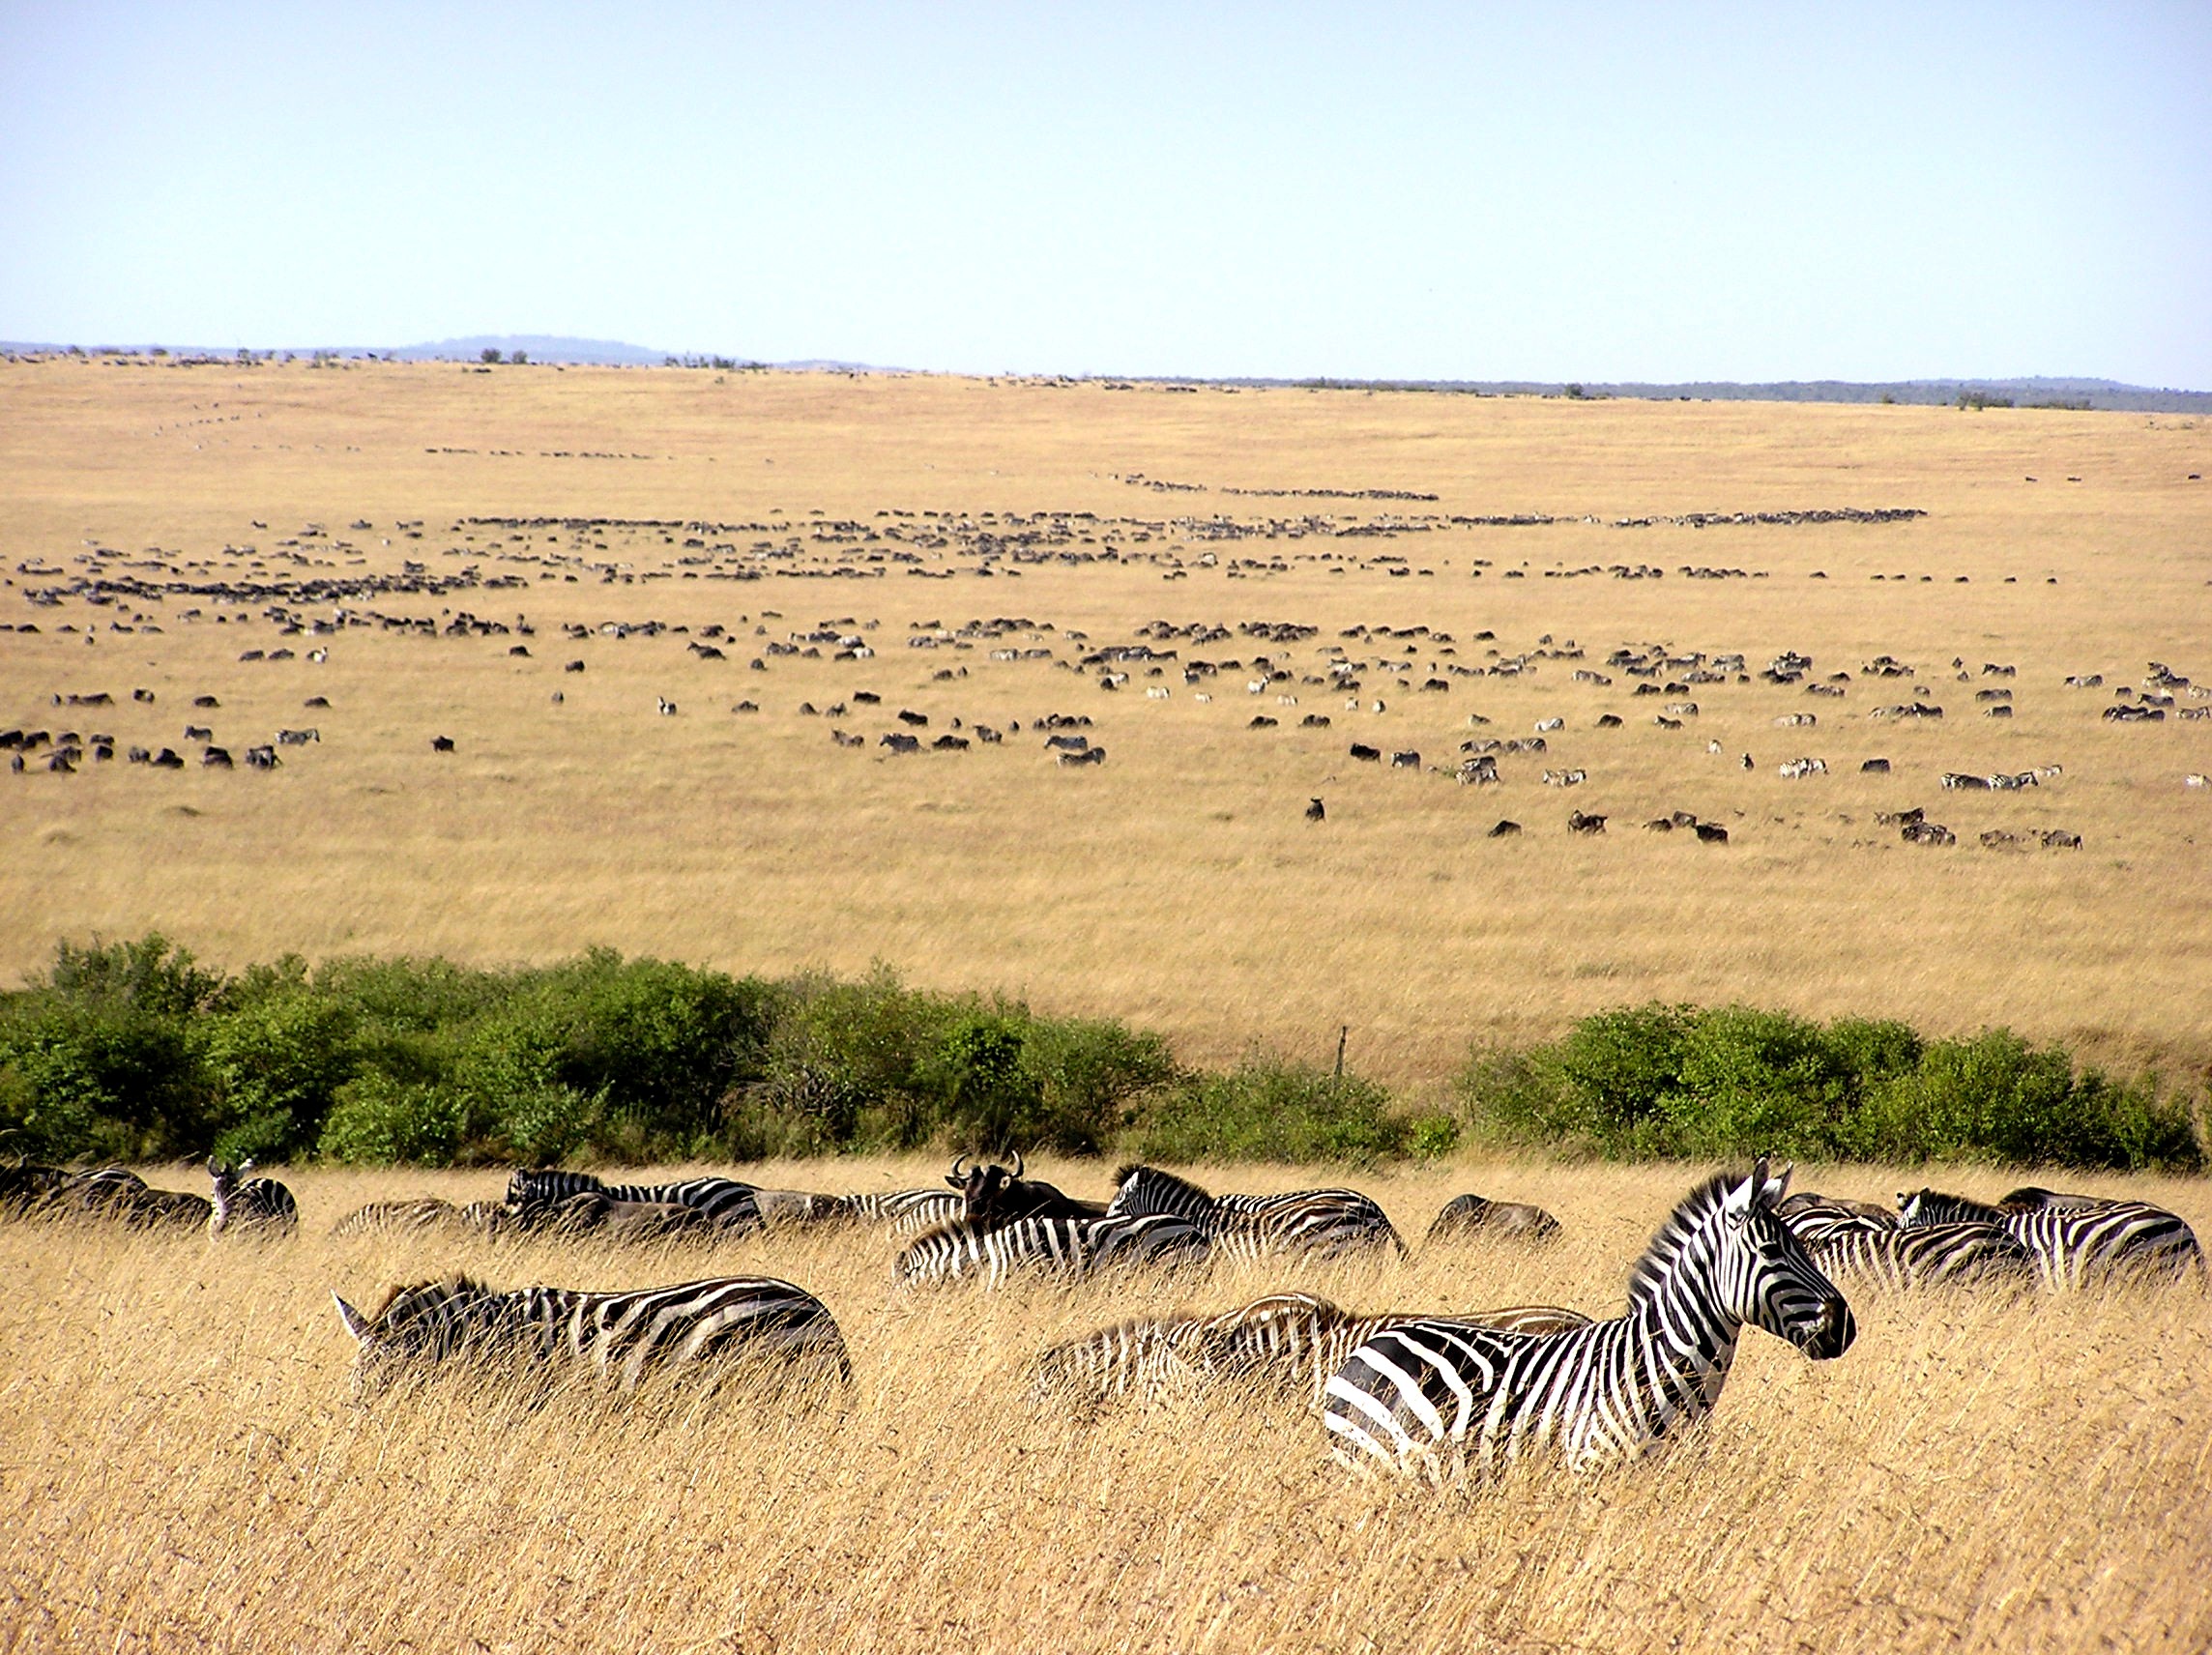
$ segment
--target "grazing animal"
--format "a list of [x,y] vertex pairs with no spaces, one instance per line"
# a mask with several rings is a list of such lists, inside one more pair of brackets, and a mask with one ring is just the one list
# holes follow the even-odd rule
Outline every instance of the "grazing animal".
[[1960,1223],[1908,1228],[1861,1220],[1854,1224],[1832,1224],[1814,1236],[1798,1231],[1814,1260],[1833,1280],[1866,1283],[1893,1292],[1950,1287],[2029,1287],[2036,1276],[2033,1256],[2001,1227],[1983,1223]]
[[549,1221],[553,1209],[580,1193],[616,1203],[677,1205],[698,1210],[712,1226],[725,1232],[758,1229],[762,1221],[754,1185],[723,1177],[706,1176],[661,1185],[607,1185],[594,1175],[547,1170],[519,1170],[510,1176],[505,1205],[525,1224]]
[[1721,825],[1708,823],[1696,823],[1693,830],[1701,843],[1724,844],[1729,843],[1730,837],[1728,829]]
[[507,1216],[507,1209],[498,1203],[477,1202],[460,1206],[434,1197],[368,1204],[342,1217],[330,1233],[335,1239],[366,1234],[417,1234],[436,1230],[452,1230],[484,1234],[495,1233]]
[[1370,745],[1353,741],[1349,748],[1350,755],[1353,760],[1363,762],[1380,762],[1382,758],[1381,749]]
[[1748,1176],[1720,1174],[1689,1193],[1661,1228],[1632,1274],[1627,1311],[1618,1319],[1555,1334],[1514,1334],[1440,1317],[1379,1332],[1357,1350],[1326,1382],[1324,1422],[1340,1462],[1421,1473],[1433,1481],[1489,1477],[1530,1453],[1556,1454],[1578,1471],[1631,1458],[1705,1416],[1718,1402],[1745,1325],[1775,1333],[1818,1360],[1840,1356],[1855,1339],[1855,1324],[1845,1299],[1772,1208],[1786,1192],[1788,1174],[1772,1177],[1762,1157]]
[[1402,1258],[1406,1250],[1382,1209],[1370,1197],[1347,1188],[1324,1188],[1271,1195],[1213,1195],[1197,1184],[1156,1168],[1130,1164],[1115,1174],[1116,1194],[1106,1210],[1109,1216],[1172,1215],[1197,1225],[1213,1244],[1236,1258],[1304,1256],[1332,1259],[1370,1247],[1388,1245]]
[[1506,819],[1501,819],[1485,834],[1487,838],[1495,839],[1521,834],[1523,829],[1519,823]]
[[57,1213],[79,1214],[116,1222],[133,1231],[198,1232],[207,1230],[214,1210],[209,1199],[197,1195],[150,1187],[135,1175],[119,1168],[103,1168],[73,1175],[51,1197],[46,1206]]
[[1389,762],[1392,769],[1418,769],[1421,765],[1421,756],[1419,751],[1392,751]]
[[1926,1188],[1898,1194],[1899,1222],[1906,1231],[1941,1224],[1974,1223],[1998,1226],[2031,1257],[2042,1287],[2055,1291],[2077,1291],[2130,1279],[2194,1272],[2201,1283],[2207,1274],[2202,1252],[2191,1227],[2175,1213],[2152,1205],[2081,1196],[2057,1197],[2041,1190],[2021,1191],[2033,1205],[1990,1205]]
[[443,1364],[541,1382],[567,1374],[596,1377],[629,1394],[655,1373],[681,1374],[708,1390],[750,1371],[778,1370],[772,1377],[820,1383],[850,1381],[850,1363],[841,1332],[822,1302],[791,1283],[771,1278],[714,1278],[637,1291],[594,1292],[540,1286],[501,1292],[464,1275],[394,1290],[375,1313],[364,1316],[334,1292],[338,1315],[359,1347],[353,1383],[357,1402],[383,1392],[403,1376],[432,1374]]
[[1048,1182],[1026,1179],[1024,1160],[1016,1150],[1012,1168],[980,1159],[970,1166],[967,1155],[956,1155],[945,1182],[961,1195],[963,1220],[970,1225],[986,1230],[1028,1217],[1092,1219],[1107,1216],[1107,1208],[1101,1204],[1071,1198]]
[[[1034,1366],[1036,1395],[1086,1416],[1114,1402],[1154,1403],[1224,1382],[1319,1405],[1328,1377],[1377,1331],[1419,1318],[1417,1312],[1358,1317],[1313,1293],[1280,1292],[1217,1315],[1125,1321],[1048,1349]],[[1507,1331],[1551,1332],[1587,1324],[1589,1318],[1560,1307],[1524,1306],[1473,1313],[1466,1320]]]
[[1429,1229],[1426,1239],[1432,1243],[1467,1235],[1500,1236],[1539,1241],[1555,1240],[1561,1230],[1557,1218],[1538,1206],[1528,1204],[1493,1201],[1475,1194],[1461,1194],[1445,1204]]
[[442,735],[433,737],[430,743],[433,751],[439,753],[456,753],[456,743],[452,738]]
[[1325,820],[1325,807],[1323,799],[1317,797],[1309,798],[1309,802],[1304,811],[1304,819],[1309,822],[1318,823]]
[[218,1236],[231,1230],[268,1234],[289,1234],[297,1230],[299,1221],[296,1200],[284,1184],[267,1177],[249,1177],[255,1164],[249,1157],[234,1166],[212,1157],[207,1166],[213,1186],[209,1234]]
[[986,1289],[995,1290],[1016,1275],[1039,1275],[1078,1281],[1111,1270],[1148,1266],[1171,1267],[1206,1262],[1209,1249],[1208,1237],[1196,1225],[1170,1216],[1108,1217],[1093,1219],[1030,1217],[991,1229],[957,1220],[924,1233],[902,1252],[896,1264],[900,1281],[910,1287],[979,1278]]
[[1566,823],[1570,832],[1586,835],[1603,834],[1608,817],[1601,814],[1590,814],[1577,810],[1570,813]]

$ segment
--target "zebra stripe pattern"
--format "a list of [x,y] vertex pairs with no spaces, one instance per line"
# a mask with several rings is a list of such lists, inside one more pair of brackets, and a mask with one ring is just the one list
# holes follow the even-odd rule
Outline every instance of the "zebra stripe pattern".
[[840,1214],[857,1221],[883,1223],[894,1239],[915,1236],[931,1228],[958,1219],[963,1211],[963,1198],[951,1190],[923,1188],[888,1192],[875,1192],[830,1197]]
[[1197,1184],[1155,1168],[1131,1165],[1116,1175],[1117,1194],[1107,1209],[1109,1216],[1171,1215],[1194,1224],[1230,1257],[1245,1259],[1296,1255],[1334,1260],[1361,1248],[1388,1244],[1403,1258],[1406,1249],[1380,1205],[1358,1191],[1337,1188],[1297,1191],[1275,1195],[1213,1195]]
[[714,1278],[637,1291],[587,1292],[535,1286],[503,1293],[464,1275],[394,1290],[376,1313],[366,1317],[334,1293],[340,1319],[360,1346],[354,1382],[357,1401],[377,1394],[404,1376],[428,1374],[445,1362],[523,1379],[546,1379],[563,1374],[595,1376],[628,1393],[654,1373],[685,1372],[710,1389],[742,1364],[768,1361],[788,1365],[788,1379],[849,1381],[850,1362],[841,1333],[824,1304],[790,1282],[768,1278]]
[[234,1167],[212,1158],[207,1166],[213,1187],[209,1234],[218,1236],[232,1229],[269,1234],[288,1234],[296,1230],[299,1222],[296,1199],[284,1184],[267,1177],[247,1177],[255,1165],[249,1158]]
[[[1036,1392],[1089,1413],[1111,1403],[1132,1400],[1155,1403],[1221,1381],[1247,1383],[1320,1404],[1327,1379],[1367,1340],[1388,1327],[1421,1320],[1420,1312],[1356,1317],[1317,1294],[1291,1292],[1266,1295],[1220,1315],[1127,1321],[1049,1349],[1036,1364]],[[1554,1332],[1589,1324],[1590,1318],[1561,1307],[1521,1306],[1474,1313],[1468,1321],[1511,1332]]]
[[2044,1204],[2028,1207],[1996,1206],[1925,1188],[1899,1194],[1900,1222],[1907,1231],[1942,1223],[1974,1222],[1996,1224],[2032,1257],[2042,1285],[2051,1291],[2078,1291],[2117,1281],[2192,1272],[2203,1283],[2206,1273],[2202,1252],[2191,1227],[2178,1215],[2150,1204],[2026,1191]]
[[1197,1226],[1178,1218],[1156,1215],[1133,1218],[1065,1219],[1031,1217],[990,1230],[959,1220],[927,1232],[902,1252],[896,1265],[902,1282],[909,1287],[979,1278],[986,1289],[997,1290],[1014,1275],[1043,1275],[1077,1281],[1110,1269],[1174,1266],[1205,1262],[1210,1252],[1208,1237]]
[[717,1176],[706,1176],[661,1185],[609,1185],[593,1175],[550,1170],[530,1170],[514,1172],[508,1186],[507,1206],[521,1217],[532,1218],[578,1195],[595,1195],[620,1202],[684,1205],[700,1210],[717,1227],[751,1228],[761,1224],[754,1185]]
[[1815,1236],[1798,1233],[1812,1258],[1830,1278],[1897,1291],[1953,1287],[2028,1287],[2035,1281],[2036,1267],[2032,1255],[2002,1227],[1979,1223],[1952,1223],[1909,1229],[1861,1222],[1856,1227],[1835,1226]]
[[434,1197],[368,1204],[344,1217],[331,1230],[333,1238],[341,1238],[368,1234],[410,1234],[448,1229],[487,1234],[495,1232],[509,1212],[500,1203],[475,1202],[459,1206]]
[[1554,1334],[1507,1333],[1461,1320],[1430,1319],[1387,1328],[1365,1342],[1325,1383],[1324,1420],[1337,1457],[1346,1465],[1420,1472],[1434,1481],[1495,1474],[1500,1466],[1533,1453],[1556,1453],[1577,1471],[1631,1457],[1709,1413],[1725,1384],[1743,1327],[1753,1324],[1785,1338],[1817,1360],[1839,1356],[1856,1336],[1848,1305],[1772,1209],[1787,1185],[1761,1161],[1748,1176],[1722,1174],[1691,1192],[1663,1225],[1632,1275],[1628,1310],[1620,1319]]

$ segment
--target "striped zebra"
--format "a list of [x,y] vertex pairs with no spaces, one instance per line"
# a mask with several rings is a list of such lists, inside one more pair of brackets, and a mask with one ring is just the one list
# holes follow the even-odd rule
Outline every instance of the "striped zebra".
[[22,1218],[41,1211],[69,1181],[70,1175],[59,1167],[25,1162],[0,1168],[0,1217]]
[[454,1230],[482,1234],[496,1234],[509,1214],[501,1203],[478,1201],[458,1206],[438,1198],[420,1198],[368,1204],[340,1219],[330,1234],[335,1239],[368,1234],[413,1234],[437,1230]]
[[592,1376],[631,1393],[650,1373],[682,1373],[711,1390],[736,1369],[758,1362],[783,1365],[793,1379],[848,1382],[852,1372],[843,1337],[821,1301],[791,1283],[770,1278],[716,1278],[635,1291],[585,1292],[540,1286],[502,1292],[464,1275],[393,1290],[377,1312],[365,1316],[334,1292],[337,1314],[358,1344],[353,1391],[357,1402],[377,1395],[403,1378],[427,1376],[444,1363],[540,1383],[564,1375]]
[[208,1165],[212,1193],[209,1232],[212,1237],[232,1230],[285,1235],[297,1231],[299,1220],[296,1200],[284,1184],[269,1177],[247,1177],[255,1166],[250,1157],[234,1166],[211,1157]]
[[951,1190],[924,1188],[884,1192],[871,1192],[833,1196],[825,1199],[835,1204],[832,1215],[853,1221],[884,1224],[892,1239],[913,1237],[930,1229],[961,1218],[964,1199]]
[[1210,1250],[1207,1234],[1194,1223],[1165,1215],[1092,1219],[1025,1218],[992,1229],[955,1220],[925,1233],[902,1251],[897,1262],[898,1277],[908,1287],[979,1278],[986,1289],[996,1290],[1016,1275],[1038,1275],[1077,1282],[1108,1270],[1154,1266],[1170,1267],[1206,1262]]
[[1275,1195],[1213,1195],[1195,1183],[1156,1168],[1133,1164],[1116,1174],[1117,1192],[1107,1210],[1109,1216],[1173,1215],[1198,1226],[1227,1257],[1247,1260],[1295,1254],[1333,1260],[1360,1248],[1389,1244],[1401,1258],[1407,1251],[1379,1204],[1355,1190],[1337,1188],[1297,1191]]
[[2207,1277],[2203,1255],[2191,1227],[2176,1214],[2149,1204],[2081,1196],[2056,1197],[2040,1190],[2022,1192],[2047,1204],[2024,1207],[1994,1205],[1930,1189],[1898,1193],[1900,1222],[1906,1230],[1959,1222],[1998,1225],[2031,1256],[2042,1286],[2052,1291],[2077,1291],[2116,1281],[2194,1272],[2201,1285]]
[[133,1173],[112,1166],[73,1175],[49,1198],[46,1210],[104,1218],[137,1231],[204,1231],[213,1217],[212,1202],[196,1194],[154,1188]]
[[519,1170],[510,1176],[505,1205],[518,1216],[531,1221],[578,1195],[598,1195],[617,1202],[678,1205],[699,1209],[719,1229],[758,1229],[762,1222],[753,1185],[725,1177],[706,1176],[661,1185],[609,1185],[593,1175],[550,1170]]
[[1434,1319],[1401,1324],[1373,1335],[1326,1380],[1324,1418],[1336,1457],[1349,1466],[1420,1471],[1432,1480],[1489,1475],[1526,1455],[1554,1452],[1577,1471],[1634,1456],[1710,1412],[1724,1385],[1746,1324],[1776,1333],[1818,1360],[1840,1356],[1855,1338],[1855,1322],[1843,1297],[1773,1210],[1789,1176],[1770,1178],[1762,1158],[1749,1176],[1720,1174],[1689,1193],[1662,1227],[1632,1273],[1627,1312],[1616,1320],[1552,1334],[1504,1333],[1469,1321]]
[[2036,1264],[2030,1253],[2002,1227],[1984,1223],[1947,1223],[1909,1228],[1859,1220],[1856,1227],[1837,1225],[1815,1236],[1796,1231],[1815,1263],[1832,1279],[1900,1292],[1940,1287],[2030,1287],[2036,1279]]
[[[1326,1380],[1368,1338],[1388,1327],[1423,1319],[1420,1312],[1356,1317],[1316,1294],[1295,1292],[1268,1294],[1221,1315],[1125,1321],[1048,1349],[1035,1365],[1035,1393],[1088,1416],[1113,1402],[1155,1403],[1222,1381],[1237,1382],[1320,1404]],[[1554,1332],[1589,1323],[1589,1318],[1560,1307],[1522,1306],[1474,1313],[1466,1320],[1508,1331]]]

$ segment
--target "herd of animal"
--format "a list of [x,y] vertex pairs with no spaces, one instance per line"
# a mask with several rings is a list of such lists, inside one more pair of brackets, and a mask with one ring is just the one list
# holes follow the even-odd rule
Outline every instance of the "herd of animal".
[[[1899,1193],[1895,1207],[1788,1190],[1790,1175],[1762,1159],[1747,1173],[1716,1174],[1684,1196],[1631,1270],[1627,1306],[1608,1321],[1558,1305],[1513,1305],[1455,1314],[1353,1314],[1309,1292],[1274,1292],[1224,1313],[1121,1321],[1043,1351],[1032,1366],[1033,1395],[1076,1417],[1219,1390],[1287,1399],[1317,1410],[1338,1460],[1443,1481],[1489,1474],[1526,1454],[1555,1455],[1579,1469],[1636,1454],[1712,1409],[1747,1325],[1784,1338],[1815,1360],[1842,1355],[1856,1334],[1844,1291],[2084,1292],[2129,1282],[2207,1277],[2197,1238],[2180,1216],[2149,1204],[2023,1188],[1991,1205],[1929,1189]],[[433,1198],[372,1203],[339,1219],[333,1235],[594,1236],[610,1242],[714,1241],[757,1233],[870,1228],[901,1243],[892,1265],[904,1289],[960,1282],[991,1290],[1020,1279],[1100,1284],[1143,1272],[1196,1273],[1216,1258],[1245,1263],[1406,1256],[1406,1244],[1375,1200],[1348,1187],[1263,1195],[1218,1194],[1154,1166],[1122,1167],[1106,1201],[1078,1199],[1028,1174],[1018,1154],[1009,1165],[957,1156],[941,1187],[847,1196],[780,1190],[713,1176],[656,1185],[610,1184],[589,1173],[516,1170],[502,1201],[457,1205]],[[700,1389],[845,1385],[853,1369],[842,1332],[823,1301],[790,1281],[724,1276],[612,1292],[532,1287],[503,1292],[464,1275],[394,1287],[373,1312],[333,1297],[357,1349],[356,1399],[453,1368],[537,1390],[581,1373],[630,1393],[651,1376],[674,1376]],[[75,1219],[139,1230],[282,1238],[300,1227],[291,1191],[245,1165],[210,1161],[211,1195],[156,1189],[123,1168],[0,1167],[0,1218]],[[1428,1246],[1475,1237],[1540,1247],[1560,1235],[1559,1220],[1539,1207],[1465,1194],[1448,1202],[1427,1230]]]

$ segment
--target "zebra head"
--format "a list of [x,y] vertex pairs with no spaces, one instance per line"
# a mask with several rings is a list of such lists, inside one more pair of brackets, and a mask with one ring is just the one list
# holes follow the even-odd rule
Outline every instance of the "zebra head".
[[1827,1359],[1842,1355],[1855,1340],[1855,1321],[1842,1294],[1813,1260],[1790,1228],[1773,1209],[1786,1194],[1790,1169],[1770,1177],[1768,1160],[1761,1156],[1747,1178],[1728,1191],[1721,1203],[1722,1268],[1719,1273],[1733,1301],[1729,1306],[1745,1321],[1786,1339],[1813,1359]]
[[376,1313],[364,1315],[334,1291],[332,1296],[344,1326],[357,1342],[357,1359],[351,1381],[352,1400],[359,1405],[373,1399],[419,1364],[450,1357],[485,1331],[485,1311],[496,1308],[498,1296],[469,1277],[458,1275],[445,1280],[393,1289]]
[[250,1157],[233,1165],[212,1156],[206,1166],[212,1184],[210,1233],[218,1235],[226,1229],[231,1219],[233,1204],[243,1179],[252,1173],[255,1164]]
[[1114,1178],[1118,1190],[1107,1208],[1108,1216],[1137,1216],[1165,1215],[1196,1220],[1211,1215],[1214,1205],[1213,1196],[1196,1184],[1156,1168],[1131,1164],[1119,1170]]
[[1968,1222],[2001,1223],[2007,1214],[2001,1209],[1970,1199],[1927,1188],[1916,1191],[1899,1191],[1897,1198],[1900,1226],[1909,1229],[1938,1224]]
[[1688,1196],[1658,1234],[1631,1280],[1631,1304],[1651,1306],[1663,1321],[1681,1317],[1757,1326],[1790,1342],[1810,1357],[1823,1360],[1841,1355],[1855,1339],[1855,1322],[1846,1301],[1774,1207],[1787,1192],[1789,1170],[1770,1176],[1768,1159],[1761,1157],[1747,1176],[1721,1175]]

